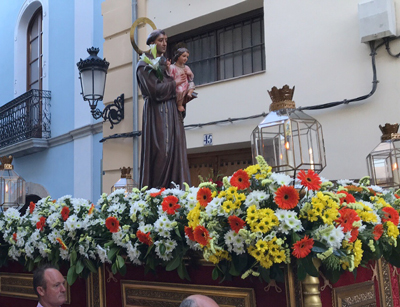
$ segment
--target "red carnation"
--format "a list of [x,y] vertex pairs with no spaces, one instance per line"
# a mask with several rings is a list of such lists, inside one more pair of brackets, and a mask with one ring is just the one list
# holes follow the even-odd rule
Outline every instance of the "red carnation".
[[194,235],[193,228],[186,226],[185,227],[185,233],[187,236],[191,241],[195,241]]
[[35,204],[35,203],[31,201],[29,205],[29,210],[31,215],[32,214],[34,210],[36,205]]
[[61,215],[63,220],[66,221],[68,219],[70,211],[68,207],[66,206],[64,206],[61,211]]
[[42,216],[36,224],[36,228],[40,230],[41,232],[45,226],[46,218]]
[[163,191],[165,191],[165,188],[161,188],[158,192],[152,193],[150,193],[151,198],[152,197],[156,197],[162,194]]

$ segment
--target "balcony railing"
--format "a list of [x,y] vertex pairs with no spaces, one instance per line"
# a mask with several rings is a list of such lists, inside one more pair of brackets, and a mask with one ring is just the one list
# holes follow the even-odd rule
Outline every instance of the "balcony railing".
[[0,107],[0,147],[3,147],[33,138],[41,138],[46,139],[51,137],[50,122],[50,103],[51,91],[31,90]]

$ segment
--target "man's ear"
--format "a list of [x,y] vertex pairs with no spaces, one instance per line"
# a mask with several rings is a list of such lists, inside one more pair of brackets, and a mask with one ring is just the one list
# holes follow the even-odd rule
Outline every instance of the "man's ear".
[[38,293],[39,293],[40,296],[44,296],[45,294],[45,289],[41,286],[39,286],[36,288]]

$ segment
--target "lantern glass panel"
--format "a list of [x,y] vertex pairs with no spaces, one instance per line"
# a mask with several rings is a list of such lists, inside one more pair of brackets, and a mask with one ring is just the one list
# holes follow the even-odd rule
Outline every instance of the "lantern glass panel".
[[25,202],[25,182],[15,171],[11,170],[0,170],[0,205],[5,209],[12,207],[23,205]]
[[94,66],[94,69],[87,69],[82,71],[81,74],[82,89],[83,95],[85,99],[94,100],[100,100],[103,98],[104,94],[106,76],[106,72],[104,70]]
[[134,187],[137,187],[137,185],[135,181],[133,179],[129,178],[121,178],[112,186],[111,191],[113,192],[118,189],[124,189],[125,191],[130,193]]
[[289,175],[295,176],[296,171],[303,169],[312,169],[316,172],[321,172],[326,165],[326,162],[321,125],[315,119],[300,111],[292,109],[282,109],[282,110],[270,112],[258,126],[253,131],[251,140],[254,164],[256,163],[255,158],[258,155],[262,155],[268,164],[272,167],[274,172],[284,172]]
[[400,150],[400,140],[388,140],[380,143],[367,157],[367,163],[369,176],[371,177],[372,184],[378,185],[384,187],[400,187],[400,174],[399,170]]

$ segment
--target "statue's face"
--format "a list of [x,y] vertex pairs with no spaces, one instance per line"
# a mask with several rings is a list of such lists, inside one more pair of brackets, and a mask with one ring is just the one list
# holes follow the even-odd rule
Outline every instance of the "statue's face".
[[167,35],[161,34],[156,38],[155,42],[157,49],[157,56],[161,56],[160,55],[165,53],[167,48]]

